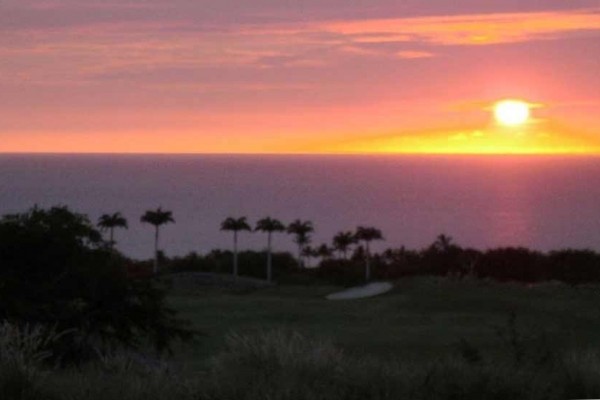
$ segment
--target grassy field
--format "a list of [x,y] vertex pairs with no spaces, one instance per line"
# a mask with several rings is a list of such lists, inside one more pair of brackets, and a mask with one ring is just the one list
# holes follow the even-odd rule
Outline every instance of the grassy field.
[[[197,292],[173,293],[170,299],[172,305],[203,334],[198,341],[178,348],[174,359],[186,369],[201,369],[208,358],[224,350],[226,336],[232,333],[245,334],[280,329],[302,333],[306,337],[329,340],[349,354],[415,362],[429,362],[441,357],[457,353],[461,347],[458,343],[464,340],[487,357],[512,357],[516,346],[531,348],[543,346],[546,350],[559,352],[566,349],[600,349],[600,290],[596,287],[571,287],[559,284],[544,284],[532,287],[471,280],[459,281],[440,278],[416,278],[399,281],[395,290],[383,296],[368,299],[333,302],[325,300],[323,296],[340,289],[326,286],[283,286],[238,292],[227,290],[199,288]],[[516,318],[510,322],[512,312]]]
[[189,288],[171,290],[170,303],[203,334],[194,342],[178,345],[172,359],[158,360],[149,355],[116,352],[79,367],[56,369],[37,361],[39,354],[27,350],[37,348],[35,337],[24,341],[5,323],[0,342],[0,398],[10,400],[163,400],[175,398],[185,400],[386,400],[409,399],[413,400],[484,399],[562,400],[568,398],[600,398],[600,292],[597,287],[569,287],[564,285],[548,284],[533,287],[468,280],[460,281],[436,278],[417,278],[400,281],[392,292],[375,298],[346,301],[326,301],[324,296],[341,288],[322,286],[279,286],[257,289]]

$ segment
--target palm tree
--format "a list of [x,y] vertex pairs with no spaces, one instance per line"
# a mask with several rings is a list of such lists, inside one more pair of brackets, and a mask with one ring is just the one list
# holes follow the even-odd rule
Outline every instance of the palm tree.
[[382,233],[379,229],[372,227],[368,227],[358,226],[355,235],[356,241],[363,241],[365,244],[365,262],[366,260],[365,269],[365,278],[367,282],[370,280],[370,242],[374,240],[384,240]]
[[236,218],[228,217],[221,224],[221,230],[226,231],[233,231],[233,273],[234,277],[238,278],[238,267],[237,246],[237,242],[238,232],[243,231],[250,231],[251,229],[245,217]]
[[126,219],[122,216],[120,212],[117,212],[113,214],[104,214],[99,217],[97,224],[101,231],[109,230],[109,247],[111,251],[115,242],[114,239],[114,228],[123,228],[128,229],[128,224]]
[[436,241],[432,244],[432,248],[433,248],[438,251],[442,252],[446,252],[450,250],[454,246],[452,237],[448,236],[444,234],[441,234],[437,236]]
[[326,260],[331,258],[333,254],[333,249],[331,248],[326,244],[321,244],[320,246],[316,248],[316,255],[321,258],[321,261]]
[[257,222],[255,229],[257,231],[262,231],[267,233],[267,281],[272,282],[272,234],[276,232],[282,232],[286,229],[284,225],[281,221],[269,217],[265,217]]
[[155,210],[148,210],[141,216],[140,221],[143,223],[149,223],[155,227],[154,254],[154,263],[153,270],[154,274],[158,274],[158,253],[159,231],[159,227],[170,222],[174,223],[175,221],[172,215],[172,211],[164,211],[160,206]]
[[307,267],[311,267],[311,263],[310,260],[319,256],[318,251],[318,249],[314,248],[309,245],[308,245],[302,248],[302,256],[307,260],[306,265]]
[[298,219],[293,222],[287,227],[287,233],[295,235],[294,240],[298,247],[298,261],[300,266],[304,265],[303,264],[303,248],[310,243],[310,233],[314,232],[314,228],[311,221],[302,221]]
[[347,260],[347,253],[349,248],[352,244],[356,243],[356,239],[353,232],[348,231],[346,232],[340,232],[335,235],[333,239],[333,248],[342,254],[344,259]]

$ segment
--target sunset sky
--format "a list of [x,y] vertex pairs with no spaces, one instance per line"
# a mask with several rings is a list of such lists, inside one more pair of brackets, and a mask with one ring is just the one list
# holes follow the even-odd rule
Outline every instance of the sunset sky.
[[[395,152],[404,153],[600,153],[600,0],[402,0],[206,0],[0,0],[0,152],[317,153]],[[505,126],[494,119],[494,104],[503,99],[519,99],[529,107],[531,116],[524,124]]]

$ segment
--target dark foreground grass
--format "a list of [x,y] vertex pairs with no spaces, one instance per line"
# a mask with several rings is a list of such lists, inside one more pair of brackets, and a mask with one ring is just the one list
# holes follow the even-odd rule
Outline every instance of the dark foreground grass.
[[[43,364],[43,356],[35,353],[35,340],[23,340],[13,331],[0,342],[0,399],[215,399],[441,399],[555,399],[600,397],[599,313],[600,297],[597,288],[575,288],[550,284],[531,288],[471,281],[458,282],[441,279],[417,279],[401,282],[393,293],[373,299],[329,303],[322,297],[336,288],[318,287],[281,287],[241,292],[203,289],[197,293],[173,294],[171,302],[205,334],[195,344],[182,345],[169,363],[151,362],[138,356],[121,354],[103,359],[79,369],[55,370]],[[15,347],[14,342],[27,344]]]
[[592,352],[568,352],[541,363],[532,358],[523,359],[519,364],[467,359],[461,356],[443,357],[434,362],[415,364],[398,359],[385,361],[377,358],[352,356],[327,341],[308,339],[300,334],[280,331],[270,331],[261,334],[247,335],[229,335],[225,349],[210,360],[205,371],[194,376],[182,376],[168,369],[156,369],[124,357],[102,360],[81,370],[49,371],[34,363],[18,364],[4,358],[0,364],[0,395],[2,399],[76,399],[85,400],[108,399],[137,400],[182,399],[245,400],[282,399],[330,399],[353,400],[429,399],[433,400],[452,399],[539,399],[596,398],[600,392],[600,356]]
[[418,278],[399,282],[393,293],[369,299],[333,302],[324,299],[324,295],[339,289],[332,287],[277,287],[255,291],[236,292],[201,289],[196,295],[172,296],[172,304],[204,334],[197,344],[179,353],[177,359],[193,368],[201,368],[206,359],[222,350],[228,333],[249,333],[274,329],[292,330],[307,336],[330,340],[349,354],[385,358],[392,357],[414,362],[429,361],[454,352],[458,343],[465,341],[481,350],[499,356],[510,356],[511,346],[507,333],[511,314],[515,315],[514,327],[521,343],[542,342],[557,349],[574,348],[600,348],[600,289],[596,287],[571,287],[559,284],[545,284],[533,287],[480,281],[459,281],[437,278]]

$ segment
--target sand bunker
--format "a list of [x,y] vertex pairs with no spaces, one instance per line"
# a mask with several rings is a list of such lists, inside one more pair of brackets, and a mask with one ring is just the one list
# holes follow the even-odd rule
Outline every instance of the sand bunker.
[[371,297],[385,293],[389,291],[393,288],[392,284],[388,282],[374,282],[363,286],[355,287],[347,289],[343,291],[334,293],[325,297],[329,300],[340,300],[355,299]]

